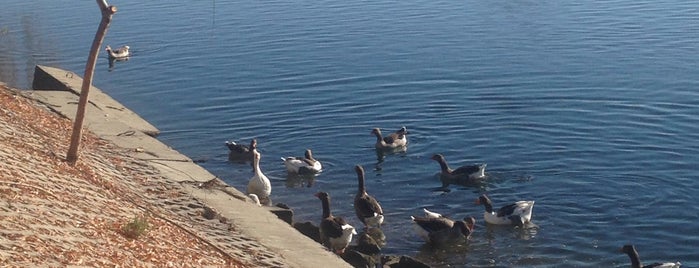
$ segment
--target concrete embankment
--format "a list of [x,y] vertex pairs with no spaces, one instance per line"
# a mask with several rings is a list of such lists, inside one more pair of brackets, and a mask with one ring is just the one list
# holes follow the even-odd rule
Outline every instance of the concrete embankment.
[[[92,86],[89,93],[89,101],[84,126],[99,137],[125,149],[132,156],[148,164],[158,171],[159,175],[183,187],[190,197],[203,204],[201,216],[209,220],[215,218],[232,226],[238,236],[234,239],[211,239],[211,244],[220,244],[223,250],[237,251],[233,255],[249,259],[250,263],[261,266],[312,267],[350,267],[347,263],[312,240],[296,231],[286,222],[279,219],[273,211],[279,209],[252,205],[243,193],[228,185],[184,155],[162,143],[156,138],[159,130],[97,88]],[[72,72],[45,66],[36,66],[33,88],[26,95],[42,103],[64,117],[74,120],[82,81],[78,75]],[[251,246],[259,253],[254,256],[249,256]]]

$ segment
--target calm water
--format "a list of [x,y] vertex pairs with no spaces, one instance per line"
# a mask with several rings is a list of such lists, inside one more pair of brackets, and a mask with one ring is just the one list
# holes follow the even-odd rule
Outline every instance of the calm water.
[[[134,56],[110,69],[103,53],[93,82],[162,130],[161,140],[196,160],[207,160],[201,165],[243,191],[251,172],[249,166],[228,162],[224,141],[259,139],[263,170],[273,181],[273,199],[295,208],[297,221],[319,221],[321,204],[312,194],[320,190],[331,193],[334,214],[347,217],[356,226],[360,226],[351,206],[356,187],[355,163],[367,168],[367,191],[378,198],[389,215],[383,229],[388,241],[384,253],[411,255],[438,267],[628,267],[629,259],[615,250],[625,243],[635,244],[645,262],[679,260],[687,267],[699,267],[699,181],[694,167],[699,163],[699,20],[699,1],[676,1],[470,1],[140,1],[127,0],[110,2],[119,8],[104,42],[113,46],[130,45]],[[100,17],[94,0],[67,5],[58,1],[29,0],[4,2],[0,11],[0,79],[20,88],[29,88],[34,64],[52,65],[81,73]],[[480,221],[469,243],[438,251],[427,247],[411,230],[409,216],[420,214],[423,207],[456,217],[475,215]],[[534,219],[537,229],[489,228],[482,223],[482,207],[472,204],[479,193],[488,193],[497,205],[516,200],[536,200]],[[477,162],[488,162],[489,182],[481,188],[451,187],[451,193],[438,192],[438,164],[428,158],[434,153],[443,153],[452,166]],[[370,131],[375,126],[391,132],[404,124],[410,131],[409,151],[377,160]],[[310,147],[326,169],[312,182],[288,178],[279,157],[301,154]]]

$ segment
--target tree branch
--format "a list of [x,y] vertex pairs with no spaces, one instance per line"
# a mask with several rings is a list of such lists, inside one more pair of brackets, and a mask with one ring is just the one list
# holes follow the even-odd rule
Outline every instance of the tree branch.
[[82,134],[82,128],[85,115],[86,106],[88,99],[89,90],[91,86],[97,57],[105,35],[112,19],[112,15],[116,13],[117,9],[115,6],[108,6],[106,0],[96,0],[102,14],[102,18],[92,44],[86,64],[85,71],[81,88],[79,101],[72,133],[71,138],[71,143],[67,155],[66,160],[72,164],[75,164],[78,158],[78,150]]

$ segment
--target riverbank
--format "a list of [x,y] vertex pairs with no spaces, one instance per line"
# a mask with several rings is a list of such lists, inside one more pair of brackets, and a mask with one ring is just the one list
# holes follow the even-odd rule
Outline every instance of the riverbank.
[[[17,90],[0,84],[0,170],[3,175],[0,184],[0,216],[0,264],[21,267],[41,265],[54,266],[80,265],[85,266],[156,266],[297,267],[348,267],[347,263],[298,232],[271,212],[248,202],[244,195],[207,172],[187,158],[148,135],[119,120],[114,114],[124,110],[92,100],[81,144],[79,162],[70,166],[65,160],[72,124],[68,113],[60,113],[61,109],[73,109],[77,95],[64,90],[43,94],[28,90]],[[135,239],[124,236],[124,227],[138,217],[147,219],[148,227],[144,234]],[[65,103],[58,106],[55,101]]]

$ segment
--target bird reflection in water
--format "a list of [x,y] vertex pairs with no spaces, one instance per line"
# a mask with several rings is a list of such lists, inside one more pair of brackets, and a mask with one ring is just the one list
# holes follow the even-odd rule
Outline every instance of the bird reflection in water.
[[288,173],[286,179],[286,187],[289,188],[296,188],[307,187],[309,188],[313,186],[315,182],[315,178],[316,174],[302,174]]

